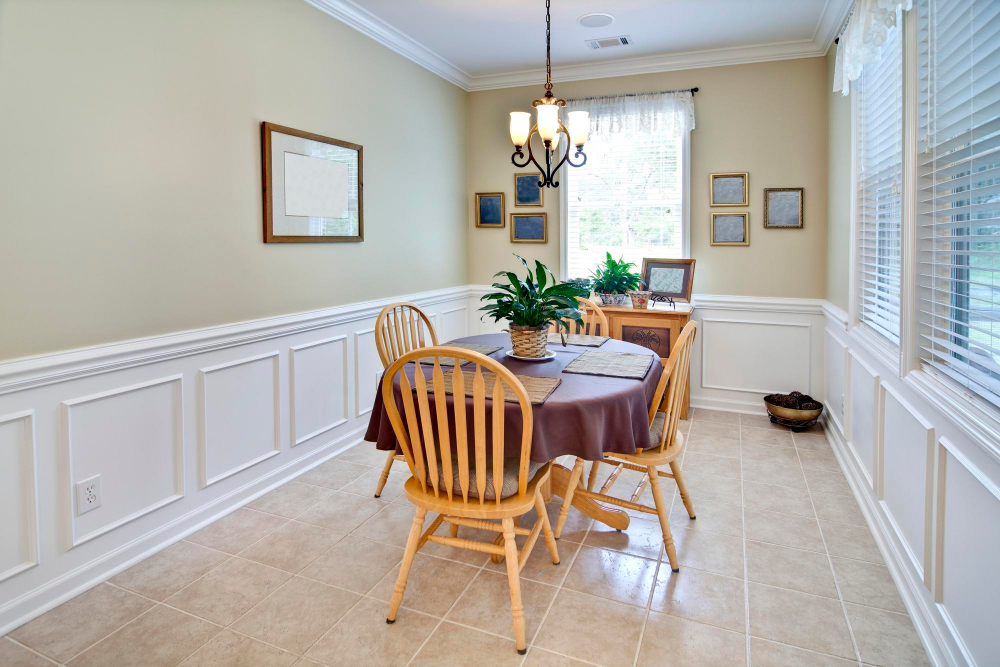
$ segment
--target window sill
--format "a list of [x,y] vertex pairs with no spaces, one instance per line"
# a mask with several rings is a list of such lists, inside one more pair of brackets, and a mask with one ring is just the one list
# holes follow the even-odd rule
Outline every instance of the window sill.
[[899,348],[887,342],[868,328],[862,325],[855,325],[848,331],[851,339],[868,352],[891,371],[895,377],[900,377],[900,355]]

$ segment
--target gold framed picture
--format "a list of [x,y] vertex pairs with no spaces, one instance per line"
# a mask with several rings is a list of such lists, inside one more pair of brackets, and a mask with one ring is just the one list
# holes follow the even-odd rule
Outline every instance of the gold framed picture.
[[541,213],[519,214],[511,213],[510,239],[512,243],[547,243],[547,213]]
[[652,292],[653,296],[658,297],[662,300],[669,298],[679,302],[690,302],[692,293],[695,264],[696,259],[644,258],[642,264],[642,280],[646,285],[646,289]]
[[804,228],[804,188],[764,188],[764,228]]
[[505,207],[505,196],[503,192],[497,193],[476,193],[475,226],[485,228],[502,228],[506,226]]
[[716,173],[710,174],[710,206],[748,206],[748,172],[731,172],[727,173]]
[[749,246],[749,212],[741,213],[711,213],[711,246]]
[[518,173],[514,175],[514,205],[517,207],[542,207],[544,204],[544,193],[543,189],[540,185],[542,174],[534,171],[534,173]]

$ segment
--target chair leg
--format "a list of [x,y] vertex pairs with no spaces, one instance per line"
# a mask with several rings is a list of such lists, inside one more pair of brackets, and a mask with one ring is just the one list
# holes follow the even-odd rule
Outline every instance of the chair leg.
[[691,499],[688,493],[682,474],[681,469],[676,461],[672,461],[669,465],[677,485],[680,496],[691,520],[695,520],[696,516]]
[[675,547],[669,525],[669,506],[665,499],[660,485],[659,476],[655,466],[649,466],[648,471],[649,481],[661,528],[664,544],[672,571],[677,572],[679,571]]
[[522,603],[519,579],[519,562],[517,546],[515,540],[514,523],[512,518],[504,518],[502,524],[506,562],[511,601],[511,606],[517,651],[522,655],[526,653],[526,636],[523,605]]
[[573,496],[583,472],[584,463],[583,459],[577,457],[572,470],[570,476],[562,506],[560,509],[554,534],[556,539],[559,539],[563,528],[567,520]]
[[390,602],[390,608],[386,623],[394,623],[403,598],[410,569],[416,553],[422,532],[427,510],[423,508],[417,508],[407,541],[406,546],[399,573]]
[[587,486],[587,490],[592,492],[596,484],[600,462],[601,461],[593,461],[591,467],[588,480]]
[[454,538],[458,537],[458,533],[459,527],[457,524],[450,523],[449,525],[450,537]]
[[537,492],[535,502],[536,511],[542,524],[542,529],[546,544],[551,556],[553,564],[559,564],[560,560],[558,553],[557,546],[547,514],[543,498],[540,492]]
[[395,451],[390,451],[382,471],[375,493],[375,497],[378,498],[382,492],[386,483],[395,459]]

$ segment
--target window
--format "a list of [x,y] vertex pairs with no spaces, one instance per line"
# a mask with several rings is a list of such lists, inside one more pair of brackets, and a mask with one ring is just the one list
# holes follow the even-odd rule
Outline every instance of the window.
[[856,226],[856,315],[860,323],[894,345],[899,345],[900,289],[900,257],[902,178],[902,30],[897,28],[889,30],[877,61],[865,65],[854,89],[856,96]]
[[994,0],[920,0],[917,4],[917,129],[918,275],[919,351],[925,363],[995,404],[1000,405],[1000,4]]
[[622,256],[640,268],[644,257],[686,257],[685,200],[688,131],[693,127],[693,100],[690,92],[623,96],[569,101],[569,110],[585,109],[590,112],[592,128],[585,150],[588,156],[588,163],[582,168],[564,168],[562,176],[565,182],[563,252],[563,273],[566,278],[587,277],[609,251],[615,258]]

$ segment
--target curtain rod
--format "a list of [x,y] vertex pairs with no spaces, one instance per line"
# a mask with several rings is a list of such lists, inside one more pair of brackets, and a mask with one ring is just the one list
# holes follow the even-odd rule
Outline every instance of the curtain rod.
[[690,92],[694,94],[700,91],[698,87],[692,87],[694,88],[667,90],[639,93],[632,93],[617,95],[613,95],[595,96],[579,98],[572,98],[568,101],[582,101],[606,98],[623,97],[634,97],[644,95],[653,95],[683,92]]
[[840,38],[846,30],[853,16],[855,10],[857,6],[856,1],[851,7],[847,17],[844,22],[839,32],[837,37],[834,41],[834,44],[839,44]]

